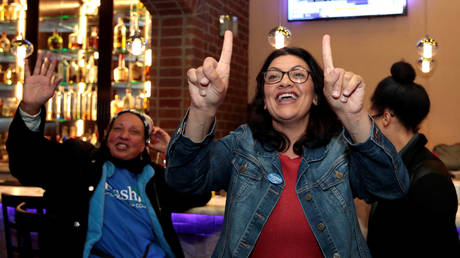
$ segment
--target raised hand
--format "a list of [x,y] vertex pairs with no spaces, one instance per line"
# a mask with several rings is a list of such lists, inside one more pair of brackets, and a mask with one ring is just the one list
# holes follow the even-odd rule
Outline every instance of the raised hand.
[[154,150],[164,153],[166,153],[167,148],[171,137],[170,136],[169,134],[159,127],[154,127],[150,135],[150,141],[148,145],[148,147]]
[[209,114],[212,116],[216,113],[218,107],[223,101],[227,92],[230,69],[230,65],[232,53],[232,31],[225,31],[223,46],[220,58],[218,62],[213,57],[208,57],[204,60],[203,65],[197,68],[192,68],[187,71],[189,89],[191,100],[191,109],[196,109]]
[[362,77],[353,73],[340,68],[334,68],[329,35],[324,35],[322,43],[322,51],[324,71],[324,93],[331,107],[338,116],[345,115],[351,115],[359,113],[363,109],[364,103],[364,92],[365,86]]
[[54,94],[55,89],[62,79],[58,77],[54,78],[54,74],[57,63],[57,58],[53,56],[52,58],[49,51],[44,58],[44,53],[39,53],[34,69],[33,74],[30,73],[28,59],[25,60],[25,78],[23,94],[23,98],[20,106],[23,111],[30,114],[37,114],[40,110],[41,106],[47,102]]
[[329,104],[351,136],[356,142],[361,142],[367,139],[369,135],[370,122],[367,116],[367,112],[364,108],[364,101],[365,85],[361,76],[357,75],[352,72],[346,71],[341,68],[334,68],[329,35],[324,35],[322,43],[322,51],[324,71],[324,86],[323,91]]

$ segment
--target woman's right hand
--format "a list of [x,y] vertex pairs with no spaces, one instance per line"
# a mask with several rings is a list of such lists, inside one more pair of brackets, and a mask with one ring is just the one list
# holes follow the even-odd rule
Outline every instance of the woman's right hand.
[[213,117],[217,111],[217,109],[224,99],[227,91],[230,71],[230,66],[232,51],[232,31],[225,31],[223,46],[220,58],[218,63],[213,57],[208,57],[204,60],[203,65],[197,68],[190,68],[187,73],[189,89],[191,101],[191,110],[199,111],[201,113]]
[[51,57],[51,52],[47,52],[45,58],[43,53],[39,53],[34,69],[33,74],[30,73],[29,64],[27,58],[25,61],[25,80],[23,90],[23,98],[20,107],[25,112],[32,115],[39,113],[40,109],[54,94],[56,88],[62,80],[60,77],[54,77],[55,71],[57,64],[57,59],[55,56]]

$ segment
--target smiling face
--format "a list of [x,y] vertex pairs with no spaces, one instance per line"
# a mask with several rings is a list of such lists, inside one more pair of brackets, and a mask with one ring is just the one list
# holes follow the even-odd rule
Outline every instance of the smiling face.
[[109,133],[107,141],[107,147],[109,148],[111,155],[115,158],[122,160],[129,160],[134,158],[141,154],[146,147],[145,142],[144,129],[144,125],[140,118],[136,115],[131,113],[124,113],[119,116],[114,122],[112,127]]
[[[308,123],[311,105],[317,103],[316,96],[314,89],[314,85],[311,76],[304,83],[295,83],[290,80],[288,75],[286,72],[280,82],[272,84],[264,84],[265,107],[272,117],[274,127],[279,129],[284,126],[291,125],[298,125],[305,128]],[[285,72],[297,69],[311,70],[304,60],[294,55],[284,55],[276,58],[272,61],[267,70],[277,70]],[[295,75],[295,71],[290,77],[295,80],[292,75]]]

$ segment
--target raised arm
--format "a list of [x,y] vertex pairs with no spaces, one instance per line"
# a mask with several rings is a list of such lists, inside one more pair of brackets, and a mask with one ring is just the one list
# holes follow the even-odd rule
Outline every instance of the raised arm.
[[191,102],[189,116],[187,122],[187,127],[184,135],[196,142],[200,142],[206,136],[213,121],[215,115],[220,104],[224,101],[227,90],[230,71],[230,66],[232,51],[232,31],[225,31],[223,46],[220,58],[218,62],[213,57],[208,57],[204,60],[203,65],[197,68],[192,68],[188,70],[187,75]]
[[324,35],[322,43],[322,51],[324,71],[324,93],[329,104],[352,138],[355,143],[363,142],[367,140],[369,136],[371,123],[368,117],[368,113],[364,106],[364,99],[365,85],[361,76],[357,75],[352,72],[346,71],[341,68],[334,68],[329,35]]
[[23,94],[23,98],[20,107],[22,110],[31,115],[37,114],[42,106],[53,96],[56,88],[62,79],[58,77],[54,78],[54,74],[57,63],[57,59],[55,56],[51,57],[51,51],[46,54],[42,53],[39,54],[32,75],[30,72],[28,60],[25,60],[25,78]]

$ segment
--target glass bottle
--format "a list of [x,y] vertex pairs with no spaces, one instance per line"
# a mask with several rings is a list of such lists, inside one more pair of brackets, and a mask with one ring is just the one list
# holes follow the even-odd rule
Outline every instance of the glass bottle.
[[130,62],[129,67],[129,79],[131,82],[135,82],[144,81],[144,64],[140,61],[136,59],[134,62]]
[[63,116],[63,112],[64,94],[64,87],[62,86],[58,86],[58,90],[56,92],[54,96],[55,99],[54,104],[55,102],[54,110],[55,115],[56,113],[56,118],[57,120],[65,118]]
[[62,49],[63,45],[63,39],[59,34],[57,29],[55,29],[54,28],[53,33],[48,39],[48,48],[51,50],[58,50]]
[[115,51],[124,52],[126,51],[126,26],[125,26],[122,18],[120,17],[118,17],[118,22],[116,26],[114,28],[114,49]]
[[70,65],[66,59],[64,58],[62,58],[60,62],[58,64],[58,76],[62,78],[62,83],[67,84],[65,83],[69,83]]
[[18,20],[19,18],[19,14],[21,10],[22,7],[19,1],[20,0],[14,0],[14,2],[10,3],[8,6],[8,12],[9,20],[14,21]]
[[3,75],[3,81],[5,84],[12,85],[16,84],[17,80],[15,65],[14,64],[10,64],[6,70]]
[[82,46],[82,44],[78,42],[78,35],[79,31],[78,29],[78,25],[75,25],[72,33],[69,34],[68,39],[68,48],[72,50],[80,49]]
[[98,28],[96,27],[91,27],[91,32],[90,36],[88,40],[88,45],[89,49],[93,50],[97,50],[98,48],[98,42],[99,38],[98,33]]
[[67,91],[65,91],[64,96],[63,113],[64,119],[68,120],[72,119],[72,107],[73,95],[73,91],[72,87],[69,87]]
[[0,4],[0,22],[3,21],[7,20],[9,18],[7,12],[8,14],[8,0],[2,0],[2,4]]
[[69,66],[69,83],[78,83],[80,78],[78,77],[79,73],[79,67],[75,59],[73,58],[71,58]]
[[119,82],[127,82],[128,80],[128,68],[125,67],[125,61],[122,54],[119,54],[118,61],[118,65],[114,70],[114,81],[118,83]]
[[117,113],[123,110],[123,104],[121,100],[120,101],[120,96],[118,94],[114,94],[114,98],[111,102],[110,109],[111,117],[112,117]]
[[97,120],[97,87],[95,86],[93,86],[92,96],[91,103],[91,117],[90,119],[94,121]]
[[11,45],[10,41],[7,36],[7,34],[6,32],[2,32],[2,35],[0,39],[0,52],[6,54],[4,53],[8,53],[10,51],[10,47]]
[[126,109],[133,109],[135,104],[135,100],[131,93],[131,89],[129,88],[127,88],[125,94],[125,96],[123,98],[123,108]]
[[86,66],[86,82],[89,83],[96,83],[97,81],[97,67],[95,64],[94,57],[91,55]]

